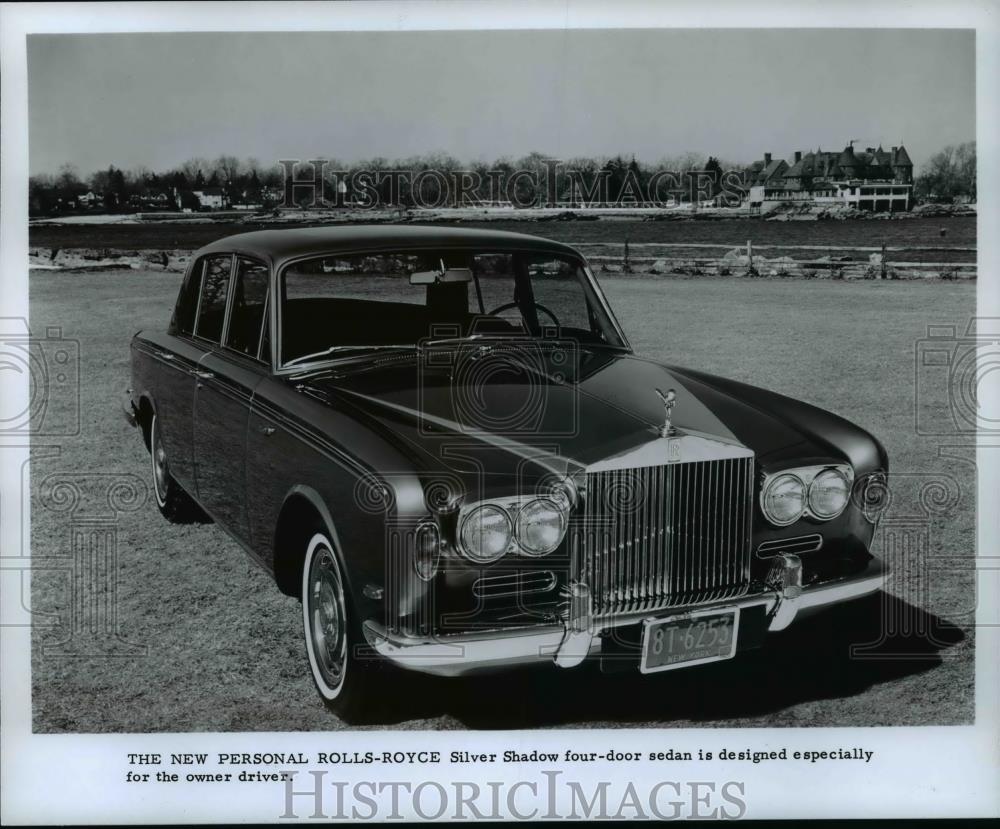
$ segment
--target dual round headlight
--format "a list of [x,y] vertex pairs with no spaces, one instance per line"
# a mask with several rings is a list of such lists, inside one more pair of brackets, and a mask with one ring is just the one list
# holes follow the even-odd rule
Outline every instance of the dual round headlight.
[[566,530],[566,514],[554,501],[540,498],[527,503],[519,510],[515,524],[515,533],[518,546],[525,554],[539,556],[552,552],[561,542]]
[[768,481],[762,493],[762,508],[765,516],[771,523],[782,526],[795,522],[802,516],[805,510],[807,494],[806,488],[802,480],[797,475],[790,473],[782,473]]
[[773,525],[785,526],[795,522],[807,513],[822,520],[829,520],[840,515],[849,501],[852,483],[851,475],[839,468],[829,467],[810,477],[806,475],[810,470],[792,471],[778,474],[767,480],[761,495],[761,506],[765,516]]
[[470,559],[478,563],[491,563],[513,549],[530,556],[543,556],[556,549],[565,535],[567,524],[567,511],[553,500],[546,498],[537,498],[520,504],[515,504],[513,509],[507,509],[500,505],[486,504],[476,507],[466,514],[462,520],[460,531],[461,547]]
[[809,509],[816,517],[826,520],[832,519],[840,514],[846,506],[850,497],[852,483],[844,473],[837,469],[832,468],[823,471],[814,478],[809,488]]

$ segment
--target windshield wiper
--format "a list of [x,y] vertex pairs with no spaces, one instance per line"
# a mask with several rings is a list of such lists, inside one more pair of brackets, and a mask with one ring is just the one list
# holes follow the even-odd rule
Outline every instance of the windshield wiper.
[[416,345],[392,344],[394,345],[365,345],[333,346],[321,351],[297,357],[285,363],[283,367],[287,368],[321,360],[326,357],[345,352],[361,352],[391,350],[416,350]]

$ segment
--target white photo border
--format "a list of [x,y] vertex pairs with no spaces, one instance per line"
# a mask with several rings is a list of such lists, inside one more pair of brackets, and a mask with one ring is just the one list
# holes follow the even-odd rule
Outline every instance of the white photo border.
[[[123,782],[127,752],[193,752],[285,750],[442,750],[559,750],[567,745],[600,752],[610,748],[657,750],[724,746],[755,749],[864,746],[876,752],[870,763],[833,766],[718,763],[701,772],[674,765],[627,767],[634,782],[704,778],[746,781],[746,818],[772,818],[996,816],[999,810],[1000,639],[997,626],[1000,571],[1000,509],[978,510],[979,599],[976,638],[976,725],[953,727],[806,729],[653,729],[462,732],[389,731],[321,733],[51,735],[31,734],[31,629],[18,624],[20,603],[30,601],[30,572],[18,568],[22,539],[28,539],[27,446],[0,444],[1,564],[0,684],[3,817],[8,824],[278,822],[285,805],[279,786],[211,787],[132,786]],[[1000,27],[996,2],[773,2],[571,3],[534,0],[530,2],[212,3],[3,4],[0,14],[2,142],[0,157],[0,317],[28,317],[28,135],[26,34],[61,32],[520,29],[688,27],[761,28],[841,28],[844,20],[864,21],[864,28],[976,28],[979,248],[978,316],[1000,317],[1000,146]],[[1000,450],[980,438],[978,504],[990,505],[1000,490]],[[537,771],[528,765],[463,767],[462,779],[482,782],[506,776],[528,781]],[[399,767],[397,778],[436,779],[458,768],[448,765]],[[27,378],[0,372],[0,393],[28,401]],[[345,781],[383,774],[380,770],[354,768],[339,772]],[[573,767],[576,780],[594,779],[609,767]]]

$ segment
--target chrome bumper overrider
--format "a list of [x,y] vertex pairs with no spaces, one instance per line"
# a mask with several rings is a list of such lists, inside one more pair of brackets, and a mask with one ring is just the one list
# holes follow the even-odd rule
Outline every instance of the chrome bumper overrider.
[[[407,669],[436,675],[453,676],[486,669],[550,661],[562,667],[575,666],[600,649],[600,635],[603,631],[651,618],[680,615],[689,610],[705,610],[717,605],[710,604],[615,615],[604,618],[590,616],[589,591],[585,585],[575,584],[571,587],[569,615],[564,623],[432,637],[402,635],[390,632],[374,621],[365,622],[364,632],[369,644],[383,657]],[[884,586],[889,569],[878,559],[873,558],[862,572],[809,587],[801,587],[801,566],[796,556],[785,555],[782,585],[757,594],[715,603],[720,607],[741,607],[765,606],[768,632],[784,630],[801,614],[874,593]]]
[[134,403],[131,396],[131,389],[125,391],[124,397],[121,402],[122,413],[129,425],[133,427],[137,427],[137,414]]

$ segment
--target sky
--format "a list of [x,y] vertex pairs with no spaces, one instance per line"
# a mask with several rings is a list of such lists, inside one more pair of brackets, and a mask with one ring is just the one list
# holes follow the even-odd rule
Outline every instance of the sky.
[[840,150],[853,138],[860,147],[904,144],[917,167],[941,147],[975,139],[975,36],[973,30],[773,29],[573,30],[465,32],[376,32],[188,33],[33,35],[28,38],[30,171],[34,174],[53,172],[68,162],[84,174],[109,167],[166,170],[192,157],[252,156],[266,166],[281,159],[334,158],[348,163],[378,156],[393,159],[444,151],[463,161],[486,161],[539,151],[560,159],[620,154],[650,163],[691,151],[741,163],[761,158],[765,151],[791,162],[794,150]]

